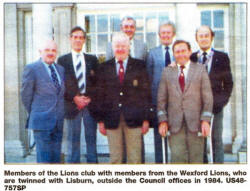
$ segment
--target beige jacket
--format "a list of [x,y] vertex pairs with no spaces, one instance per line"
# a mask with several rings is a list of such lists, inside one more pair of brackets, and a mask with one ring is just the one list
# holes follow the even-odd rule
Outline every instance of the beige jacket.
[[200,131],[201,120],[210,121],[212,115],[213,99],[212,92],[208,75],[206,70],[204,66],[200,64],[196,63],[190,63],[190,66],[185,83],[185,87],[184,92],[182,92],[179,84],[178,67],[168,67],[164,69],[162,75],[161,80],[158,91],[158,99],[157,106],[159,123],[163,121],[168,121],[169,129],[171,133],[177,133],[181,129],[183,120],[185,116],[185,118],[189,131],[194,132]]

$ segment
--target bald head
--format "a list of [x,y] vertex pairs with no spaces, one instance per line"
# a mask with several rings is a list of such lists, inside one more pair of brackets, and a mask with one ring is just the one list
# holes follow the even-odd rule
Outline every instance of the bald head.
[[57,54],[57,46],[54,40],[48,39],[50,40],[46,40],[42,42],[41,43],[39,47],[39,50],[42,61],[48,64],[51,64],[55,62]]

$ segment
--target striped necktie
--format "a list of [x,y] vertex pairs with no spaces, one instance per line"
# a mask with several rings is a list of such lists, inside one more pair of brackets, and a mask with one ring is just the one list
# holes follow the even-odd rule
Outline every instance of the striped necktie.
[[58,95],[59,93],[61,88],[59,82],[59,81],[54,68],[52,65],[49,65],[49,68],[51,72],[51,77],[55,87],[56,87],[57,93]]
[[78,85],[80,93],[84,93],[85,83],[84,85],[83,70],[82,65],[80,57],[80,54],[77,54],[77,60],[76,71],[76,75],[78,83]]

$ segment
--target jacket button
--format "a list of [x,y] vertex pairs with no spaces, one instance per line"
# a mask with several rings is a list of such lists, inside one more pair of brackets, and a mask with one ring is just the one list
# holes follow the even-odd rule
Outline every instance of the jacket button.
[[123,92],[120,92],[120,96],[123,96]]
[[120,103],[117,105],[120,107],[122,107],[122,104]]

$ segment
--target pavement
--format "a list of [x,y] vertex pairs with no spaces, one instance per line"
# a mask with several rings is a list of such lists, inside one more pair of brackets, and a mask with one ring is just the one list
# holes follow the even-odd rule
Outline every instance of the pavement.
[[[28,164],[32,164],[36,163],[36,157],[35,150],[33,150],[31,154],[25,157],[21,157],[9,156],[5,158],[5,164],[22,164],[20,163]],[[225,164],[237,164],[241,163],[238,161],[238,155],[236,154],[229,153],[225,153],[224,158],[225,156]],[[107,154],[98,154],[98,160],[100,164],[108,164],[109,162],[109,155]],[[145,164],[154,164],[155,160],[154,157],[154,153],[146,153],[145,156]],[[81,163],[86,163],[86,159],[85,155],[81,155]]]

